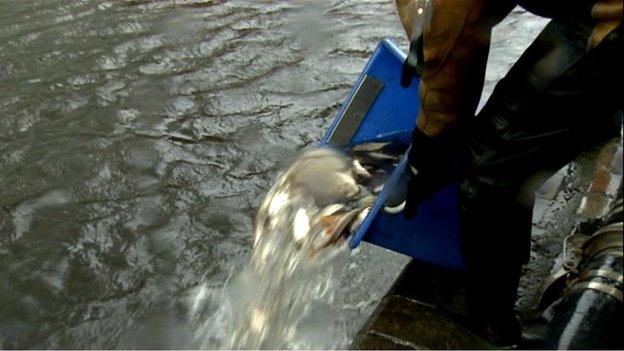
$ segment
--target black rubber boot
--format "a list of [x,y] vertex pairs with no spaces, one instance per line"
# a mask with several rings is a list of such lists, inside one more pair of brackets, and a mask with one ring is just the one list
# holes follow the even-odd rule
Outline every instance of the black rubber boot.
[[[508,308],[508,301],[497,301],[498,297],[486,296],[490,292],[485,292],[480,289],[475,290],[468,280],[468,275],[457,275],[436,276],[433,282],[433,299],[436,307],[457,324],[494,347],[509,348],[519,344],[521,335],[521,323],[519,317],[512,308]],[[488,298],[487,304],[483,302],[484,298]],[[500,313],[504,310],[508,313]],[[474,293],[480,294],[475,297]]]
[[515,345],[520,341],[521,326],[514,308],[522,265],[528,260],[532,214],[532,198],[522,200],[514,196],[513,192],[505,192],[499,188],[468,179],[462,182],[459,200],[462,229],[461,249],[466,263],[466,305],[470,323],[475,332],[489,342],[500,347]]

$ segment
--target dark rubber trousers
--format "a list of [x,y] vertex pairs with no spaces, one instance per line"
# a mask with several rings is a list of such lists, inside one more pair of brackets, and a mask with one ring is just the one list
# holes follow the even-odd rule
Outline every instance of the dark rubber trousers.
[[529,259],[532,222],[533,192],[552,174],[579,155],[586,148],[597,145],[619,134],[624,91],[622,26],[611,33],[593,50],[587,51],[586,47],[591,28],[582,24],[552,20],[496,87],[484,108],[469,124],[470,162],[467,174],[460,183],[459,203],[462,226],[461,249],[467,265],[467,297],[469,314],[485,326],[493,326],[493,334],[515,333],[506,329],[512,321],[521,268]]

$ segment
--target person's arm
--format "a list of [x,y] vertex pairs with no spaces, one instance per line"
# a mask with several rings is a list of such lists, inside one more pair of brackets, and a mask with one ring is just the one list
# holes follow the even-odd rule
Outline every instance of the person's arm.
[[596,46],[612,31],[616,28],[621,25],[623,14],[623,9],[624,5],[622,0],[600,0],[593,6],[591,16],[596,21],[596,25],[593,30],[588,45],[588,49],[592,49]]
[[[502,19],[513,8],[514,3],[504,0],[434,0],[430,24],[423,29],[423,41],[424,67],[422,72],[419,89],[420,107],[417,123],[412,136],[412,145],[408,157],[409,163],[406,168],[407,194],[403,215],[408,219],[414,217],[421,202],[429,198],[442,186],[447,183],[452,172],[447,142],[449,135],[465,119],[473,116],[479,101],[483,85],[492,27]],[[415,0],[396,0],[402,23],[409,37],[416,17]]]
[[[508,14],[515,4],[506,0],[433,0],[433,10],[430,25],[424,28],[424,68],[421,78],[419,90],[420,100],[420,109],[417,124],[419,130],[429,137],[436,137],[456,128],[459,121],[474,114],[482,91],[492,27]],[[411,27],[415,17],[413,0],[396,0],[398,12],[407,34],[411,37]]]

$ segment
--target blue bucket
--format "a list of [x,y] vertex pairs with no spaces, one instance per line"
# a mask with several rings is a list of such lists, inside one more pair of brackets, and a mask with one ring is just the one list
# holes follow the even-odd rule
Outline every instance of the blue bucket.
[[[355,145],[370,142],[385,142],[390,141],[405,144],[409,144],[419,108],[418,91],[419,80],[415,78],[409,87],[403,88],[400,84],[401,72],[405,54],[391,41],[386,39],[379,44],[321,141],[321,146],[333,145],[347,149]],[[357,247],[362,240],[439,266],[461,271],[466,270],[459,248],[459,216],[457,204],[458,184],[450,184],[434,195],[432,199],[421,204],[415,218],[407,221],[401,213],[393,215],[383,212],[383,206],[393,187],[400,181],[407,163],[406,153],[393,171],[366,218],[348,243],[351,248]]]

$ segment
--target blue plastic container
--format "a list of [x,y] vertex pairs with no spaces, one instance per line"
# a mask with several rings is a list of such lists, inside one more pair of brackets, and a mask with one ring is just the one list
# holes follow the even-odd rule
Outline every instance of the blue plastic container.
[[[332,144],[332,135],[338,134],[341,128],[353,129],[339,145],[346,148],[363,143],[377,141],[391,141],[409,143],[419,107],[418,94],[418,78],[407,88],[400,87],[401,68],[406,55],[391,41],[386,39],[379,44],[326,133],[321,142],[321,146]],[[349,246],[354,249],[363,240],[406,255],[437,265],[456,270],[463,271],[465,266],[459,250],[459,225],[457,203],[457,184],[452,184],[441,190],[429,201],[422,203],[414,220],[406,221],[402,214],[391,215],[383,212],[383,205],[392,188],[401,179],[406,163],[406,154],[402,159],[389,178],[369,214],[350,241]],[[361,86],[374,86],[367,92]],[[345,118],[349,118],[355,122],[345,123]],[[352,117],[360,113],[360,117]],[[371,80],[375,84],[368,84]]]

